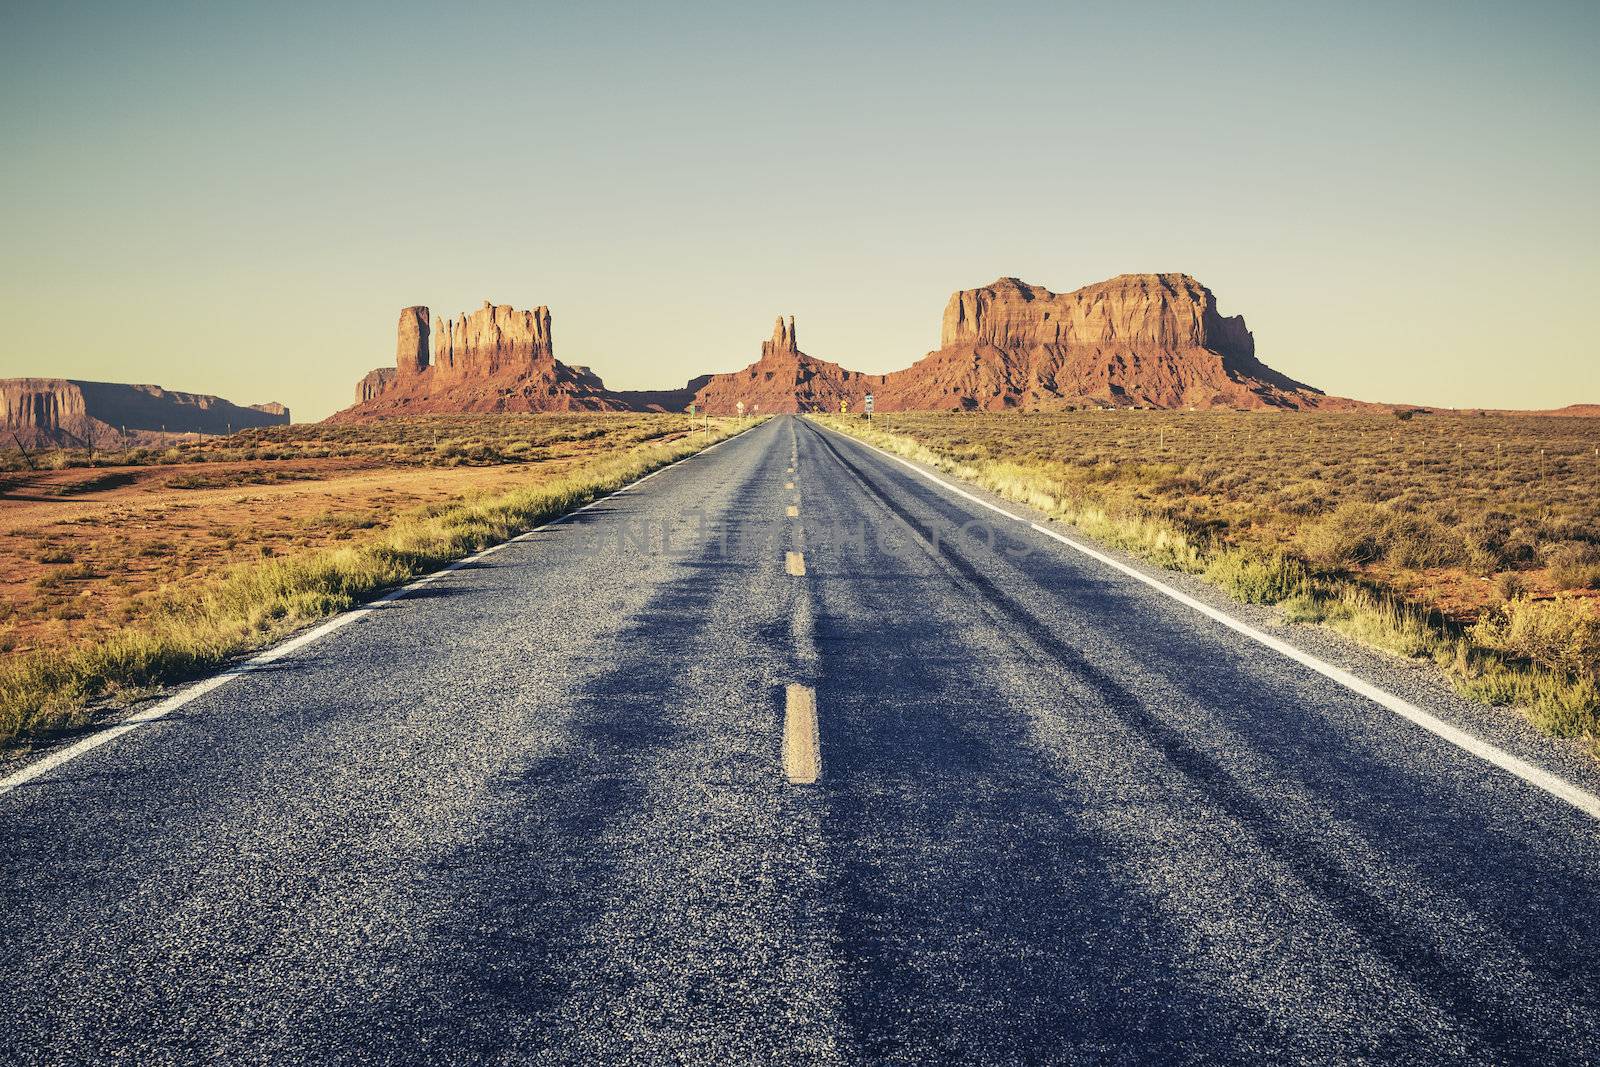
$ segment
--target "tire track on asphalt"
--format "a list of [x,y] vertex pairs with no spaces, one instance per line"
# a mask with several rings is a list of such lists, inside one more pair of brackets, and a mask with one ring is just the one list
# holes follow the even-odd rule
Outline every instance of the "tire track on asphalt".
[[[1470,976],[1455,970],[1424,935],[1395,920],[1386,903],[1367,891],[1341,867],[1336,858],[1313,847],[1274,818],[1269,808],[1258,800],[1219,763],[1166,722],[1131,691],[1058,638],[1045,623],[1009,597],[957,551],[941,553],[910,512],[878,487],[868,475],[843,455],[824,434],[808,425],[826,450],[863,489],[900,520],[929,555],[999,624],[998,628],[1045,669],[1062,671],[1093,694],[1097,703],[1145,737],[1170,766],[1191,783],[1260,846],[1286,867],[1374,952],[1428,991],[1460,1028],[1486,1047],[1494,1047],[1496,1035],[1515,1034],[1522,1048],[1537,1049],[1558,1060],[1571,1050],[1526,1026],[1516,1006],[1480,996]],[[1563,976],[1540,968],[1538,960],[1524,958],[1525,965],[1559,986]]]

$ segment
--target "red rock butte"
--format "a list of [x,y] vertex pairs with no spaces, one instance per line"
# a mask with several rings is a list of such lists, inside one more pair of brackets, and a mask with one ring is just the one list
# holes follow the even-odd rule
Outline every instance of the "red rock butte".
[[905,370],[869,375],[808,355],[800,349],[794,319],[780,317],[758,360],[739,371],[701,376],[680,390],[610,391],[593,371],[556,360],[548,308],[526,311],[490,304],[440,325],[430,344],[430,310],[419,305],[400,313],[395,366],[372,370],[357,386],[356,404],[336,418],[424,412],[683,410],[691,404],[708,413],[761,412],[838,411],[842,402],[857,411],[870,391],[878,410],[1056,410],[1075,407],[1110,407],[1352,410],[1369,406],[1333,397],[1262,364],[1242,317],[1221,315],[1210,290],[1185,274],[1127,274],[1061,295],[1011,277],[953,294],[945,306],[939,347]]
[[1256,358],[1253,338],[1242,317],[1220,315],[1212,291],[1185,274],[1127,275],[1060,295],[1011,277],[951,296],[944,311],[940,348],[909,368],[886,376],[883,410],[956,409],[1057,409],[1069,406],[1181,408],[1303,409],[1354,406],[1272,370]]
[[555,360],[551,316],[547,306],[524,310],[485,301],[481,308],[440,323],[436,331],[431,330],[431,311],[420,305],[400,311],[395,366],[375,369],[358,382],[355,405],[340,416],[423,413],[606,410],[629,410],[628,404],[615,398],[587,368],[569,366]]
[[776,413],[807,411],[837,411],[841,401],[857,400],[882,380],[882,376],[865,375],[810,356],[799,350],[794,319],[777,319],[772,339],[762,343],[760,360],[739,371],[713,375],[694,393],[695,408],[715,414],[734,413],[742,401],[747,412]]

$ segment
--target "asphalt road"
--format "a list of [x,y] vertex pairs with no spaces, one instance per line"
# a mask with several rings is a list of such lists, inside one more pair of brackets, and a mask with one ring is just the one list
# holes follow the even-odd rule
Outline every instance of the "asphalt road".
[[[870,1062],[1600,1062],[1600,822],[1124,574],[928,482],[871,449],[782,417],[437,580],[0,796],[0,1062]],[[786,775],[785,722],[791,685],[813,691],[821,774],[809,785]]]

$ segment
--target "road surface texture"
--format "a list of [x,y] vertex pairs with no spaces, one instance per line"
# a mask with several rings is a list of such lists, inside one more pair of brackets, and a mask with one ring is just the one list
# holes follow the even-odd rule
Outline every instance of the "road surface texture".
[[[867,447],[796,418],[778,418],[435,581],[0,795],[0,1062],[501,1062],[505,1063],[1596,1062],[1600,1055],[1600,824],[1591,816],[1124,574],[955,494]],[[1507,737],[1553,767],[1566,757],[1509,727]]]

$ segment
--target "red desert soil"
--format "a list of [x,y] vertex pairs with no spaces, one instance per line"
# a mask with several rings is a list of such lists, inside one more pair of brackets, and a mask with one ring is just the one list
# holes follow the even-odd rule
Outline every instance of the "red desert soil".
[[[0,498],[0,654],[70,643],[108,632],[144,614],[162,597],[198,591],[233,565],[265,557],[296,554],[367,537],[409,513],[473,496],[494,495],[550,478],[578,464],[650,441],[667,442],[685,433],[689,420],[675,416],[583,416],[545,415],[443,420],[398,420],[355,427],[287,427],[189,443],[177,462],[7,472]],[[230,460],[219,456],[264,442],[288,458]],[[334,447],[366,454],[295,457],[292,452],[329,448]]]

